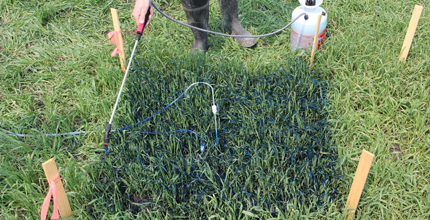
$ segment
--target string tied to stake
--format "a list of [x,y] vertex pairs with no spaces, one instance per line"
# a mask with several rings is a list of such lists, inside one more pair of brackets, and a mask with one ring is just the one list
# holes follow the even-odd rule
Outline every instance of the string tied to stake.
[[117,53],[121,53],[122,51],[118,48],[120,47],[119,45],[119,41],[118,32],[120,33],[120,31],[112,31],[113,32],[109,32],[108,35],[109,43],[113,43],[117,46],[116,47],[112,53],[111,52],[111,56],[115,57]]
[[53,179],[54,180],[49,181],[49,190],[47,196],[46,196],[42,205],[41,214],[41,220],[45,220],[47,215],[48,210],[51,198],[51,194],[53,198],[53,203],[54,207],[53,212],[51,216],[51,219],[59,219],[58,205],[57,196],[57,190],[55,182],[56,180],[60,179],[60,175],[59,175]]

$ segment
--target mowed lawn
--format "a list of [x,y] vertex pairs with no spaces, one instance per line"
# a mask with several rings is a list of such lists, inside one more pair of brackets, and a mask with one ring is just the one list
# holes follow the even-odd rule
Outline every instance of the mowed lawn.
[[[88,205],[92,203],[85,195],[91,191],[90,164],[100,160],[99,155],[103,153],[103,131],[109,119],[123,75],[120,68],[118,57],[110,57],[115,45],[108,43],[107,33],[113,30],[110,12],[111,6],[118,9],[128,60],[134,41],[135,21],[130,15],[135,1],[102,0],[38,1],[0,0],[0,128],[29,136],[23,138],[11,136],[0,130],[0,219],[38,219],[43,200],[49,188],[41,164],[50,158],[55,158],[75,217],[82,219],[94,218],[89,214]],[[319,77],[330,80],[330,122],[334,128],[333,136],[340,158],[338,165],[347,175],[340,189],[346,200],[362,149],[370,150],[375,156],[355,217],[366,219],[430,219],[430,43],[430,15],[428,1],[394,1],[384,2],[373,0],[355,1],[351,0],[327,1],[322,4],[328,15],[328,37],[322,50],[316,52],[315,66],[320,72]],[[290,29],[279,34],[258,40],[258,45],[252,49],[241,48],[233,39],[210,35],[210,47],[206,57],[211,62],[240,62],[249,70],[257,72],[273,65],[285,64],[289,58],[300,55],[291,52],[289,45]],[[175,60],[188,59],[192,38],[191,31],[172,22],[154,11],[154,17],[137,49],[136,59],[163,61],[168,65]],[[292,10],[299,5],[298,1],[239,0],[241,23],[254,34],[263,34],[280,28],[290,21]],[[409,55],[406,63],[397,61],[415,3],[424,7]],[[321,213],[300,213],[296,210],[289,210],[284,216],[299,218],[345,218],[341,211],[345,204],[334,204],[334,208]],[[179,1],[154,1],[172,17],[186,21]],[[217,1],[211,1],[209,29],[222,32],[222,20]],[[73,132],[71,131],[96,131],[88,134],[72,136],[47,137],[42,134]],[[127,101],[125,97],[119,104],[116,121],[127,111]],[[108,219],[124,217],[106,213],[99,218]],[[309,54],[301,58],[309,61]]]

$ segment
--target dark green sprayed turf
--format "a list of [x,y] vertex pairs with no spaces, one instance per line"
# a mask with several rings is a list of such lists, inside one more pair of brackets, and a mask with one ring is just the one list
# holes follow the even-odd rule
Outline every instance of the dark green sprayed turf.
[[[330,206],[342,204],[341,194],[337,189],[339,185],[345,184],[338,162],[337,150],[333,143],[331,127],[328,121],[329,100],[327,96],[327,82],[318,80],[317,71],[310,71],[307,63],[294,58],[283,66],[273,66],[272,70],[251,73],[243,66],[226,61],[215,64],[197,57],[196,61],[163,62],[165,69],[152,62],[141,62],[131,72],[126,96],[128,105],[126,116],[116,121],[124,121],[116,127],[125,127],[147,118],[172,102],[193,82],[207,82],[214,86],[218,115],[219,142],[217,146],[211,109],[212,99],[210,87],[201,84],[189,90],[180,100],[158,115],[145,122],[134,127],[113,133],[108,155],[103,155],[100,162],[91,168],[95,190],[88,196],[98,200],[90,210],[99,210],[101,206],[113,214],[121,210],[138,216],[177,217],[194,219],[221,216],[229,216],[234,219],[255,215],[261,218],[281,217],[287,209],[296,209],[302,213],[325,212]],[[190,132],[150,135],[138,132],[165,132],[180,129],[189,129],[201,135],[206,148],[202,155],[200,151],[200,140]]]

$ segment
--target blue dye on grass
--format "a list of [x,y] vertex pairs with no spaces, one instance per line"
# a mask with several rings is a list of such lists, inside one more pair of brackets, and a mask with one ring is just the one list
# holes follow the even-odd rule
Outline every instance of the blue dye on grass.
[[[276,217],[279,213],[294,209],[303,212],[323,211],[332,204],[338,204],[341,193],[336,189],[342,181],[342,172],[336,165],[338,157],[331,135],[331,128],[328,122],[327,81],[317,79],[315,72],[310,71],[306,63],[296,59],[290,61],[288,65],[255,75],[239,65],[229,64],[214,67],[201,60],[189,63],[181,62],[163,68],[143,62],[133,68],[126,98],[128,113],[117,127],[123,127],[140,121],[155,113],[175,99],[189,85],[198,81],[208,82],[214,86],[218,109],[219,149],[216,148],[212,110],[211,91],[206,87],[197,87],[192,89],[180,100],[162,113],[139,125],[113,134],[110,147],[111,153],[102,156],[101,162],[94,164],[99,173],[93,174],[94,190],[90,196],[100,199],[93,206],[103,207],[108,212],[128,212],[137,216],[141,215],[186,217],[191,219],[206,218],[213,215],[243,217],[242,211],[250,211],[262,218]],[[166,132],[180,129],[190,130],[198,134],[199,138],[191,132]],[[204,154],[199,153],[202,139],[206,148]]]

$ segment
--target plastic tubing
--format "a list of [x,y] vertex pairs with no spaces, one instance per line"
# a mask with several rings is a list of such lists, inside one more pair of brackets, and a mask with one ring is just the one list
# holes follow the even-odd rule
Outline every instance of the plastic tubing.
[[[217,123],[216,116],[217,108],[215,104],[214,91],[213,87],[209,83],[203,82],[197,82],[192,84],[178,97],[168,105],[159,111],[147,118],[139,122],[132,125],[117,129],[113,130],[112,131],[112,132],[124,130],[138,125],[142,123],[147,121],[160,113],[168,108],[173,104],[179,100],[191,87],[200,84],[204,84],[210,87],[211,89],[213,106],[212,104],[212,111],[214,115],[214,120],[216,137],[217,149],[217,153],[218,151],[218,144]],[[96,131],[74,131],[76,132],[72,132],[57,134],[48,134],[36,135],[36,137],[45,136],[57,136],[76,135],[85,133],[98,132]],[[170,131],[166,132],[140,132],[138,133],[149,134],[166,134],[181,131],[187,131],[191,132],[195,134],[201,139],[201,144],[202,150],[203,152],[204,147],[202,138],[195,132],[190,130],[185,129],[181,129],[181,130]],[[32,136],[34,135],[23,134],[19,134],[8,131],[4,129],[1,129],[10,135],[20,137]]]
[[[94,130],[95,131],[78,131],[65,133],[55,134],[49,134],[35,135],[36,137],[47,136],[64,136],[73,135],[77,135],[85,133],[87,133],[98,132]],[[20,137],[33,136],[33,135],[26,134],[22,134],[14,133],[10,131],[4,129],[0,129],[2,130],[8,134],[12,136]]]

